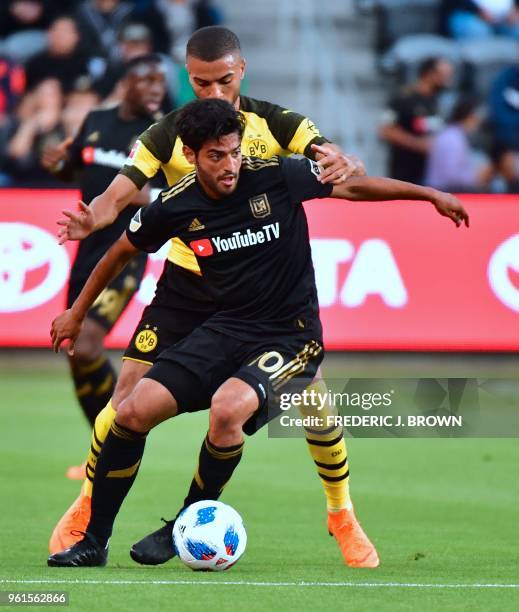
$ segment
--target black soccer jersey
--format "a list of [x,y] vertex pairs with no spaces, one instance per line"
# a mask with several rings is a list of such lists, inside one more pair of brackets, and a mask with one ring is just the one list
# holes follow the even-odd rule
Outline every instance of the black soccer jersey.
[[[311,144],[322,144],[327,142],[310,119],[272,103],[240,96],[240,112],[245,116],[246,124],[242,140],[242,155],[267,159],[277,155],[303,154],[314,160],[314,154],[311,148]],[[176,131],[175,120],[178,111],[174,110],[140,136],[126,164],[120,173],[131,179],[139,189],[149,180],[162,171],[169,185],[173,185],[194,169],[182,153],[183,144]],[[173,237],[168,258],[171,262],[199,274],[199,268],[191,250],[177,237]]]
[[260,334],[276,335],[315,330],[316,337],[320,337],[321,330],[318,315],[318,305],[306,217],[301,201],[308,199],[330,196],[333,186],[321,184],[317,179],[318,167],[314,161],[275,157],[268,160],[244,158],[237,188],[230,196],[213,201],[203,191],[193,172],[163,194],[153,204],[138,211],[127,230],[128,239],[139,249],[151,252],[158,250],[171,235],[177,235],[192,249],[218,310],[205,324],[209,328],[245,340],[257,340]]
[[[153,123],[153,117],[145,116],[126,121],[118,117],[118,107],[92,111],[87,117],[69,149],[69,159],[63,172],[79,171],[79,182],[83,200],[88,204],[96,196],[102,193],[109,185],[125,162],[130,151],[139,134]],[[130,205],[120,213],[114,223],[94,233],[80,242],[76,259],[80,264],[80,269],[75,274],[86,280],[99,260],[125,229],[137,208]]]

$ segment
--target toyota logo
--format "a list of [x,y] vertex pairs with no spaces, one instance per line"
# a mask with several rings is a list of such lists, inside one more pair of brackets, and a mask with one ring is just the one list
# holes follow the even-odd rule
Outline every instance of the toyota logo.
[[519,289],[515,286],[510,274],[510,272],[519,273],[519,234],[515,234],[500,244],[491,257],[488,268],[488,275],[490,284],[497,297],[507,306],[514,311],[519,312]]
[[0,312],[6,313],[32,309],[52,299],[62,288],[68,278],[69,266],[69,259],[65,248],[58,245],[56,239],[48,232],[38,227],[23,223],[0,223]]

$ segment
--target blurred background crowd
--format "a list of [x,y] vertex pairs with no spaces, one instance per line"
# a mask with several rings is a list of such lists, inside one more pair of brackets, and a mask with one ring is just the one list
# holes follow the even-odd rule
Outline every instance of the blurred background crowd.
[[360,7],[374,14],[376,21],[376,46],[379,69],[393,79],[394,92],[388,99],[378,134],[389,145],[389,172],[395,177],[422,183],[450,191],[467,192],[518,192],[519,185],[519,2],[515,0],[382,0],[375,2],[359,2]]
[[325,4],[310,0],[264,1],[256,16],[254,3],[238,3],[225,0],[2,0],[0,7],[0,186],[52,185],[54,180],[38,164],[44,146],[75,134],[87,113],[95,106],[117,103],[121,94],[118,84],[124,63],[142,53],[157,52],[163,56],[168,68],[168,93],[163,109],[164,113],[193,97],[183,63],[186,38],[198,27],[225,22],[241,37],[251,70],[251,95],[280,103],[311,116],[326,135],[365,160],[369,173],[383,174],[456,192],[519,192],[519,0],[330,0]]
[[168,93],[162,110],[166,112],[186,102],[192,96],[184,66],[185,43],[195,29],[222,22],[221,11],[208,0],[3,0],[0,4],[0,186],[25,186],[52,184],[55,180],[41,168],[39,161],[45,146],[75,135],[87,114],[94,106],[115,104],[121,99],[120,82],[125,62],[138,56],[154,52],[161,54],[168,69]]

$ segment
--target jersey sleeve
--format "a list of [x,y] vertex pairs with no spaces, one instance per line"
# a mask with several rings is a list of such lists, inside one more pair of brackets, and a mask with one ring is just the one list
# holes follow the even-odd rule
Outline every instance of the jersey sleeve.
[[170,215],[168,215],[166,206],[162,202],[160,195],[153,203],[148,206],[140,208],[133,217],[126,231],[127,238],[135,248],[147,252],[155,252],[161,248],[176,232]]
[[295,154],[301,154],[311,159],[315,158],[314,154],[311,148],[311,144],[323,144],[329,141],[321,135],[319,129],[309,118],[274,104],[269,104],[266,114],[267,123],[273,135],[283,148],[290,151]]
[[297,204],[309,199],[330,197],[334,185],[328,184],[323,184],[318,181],[318,177],[320,173],[320,168],[315,161],[308,159],[302,159],[280,158],[280,168],[289,193],[291,202]]
[[171,130],[171,126],[173,122],[169,114],[160,121],[152,125],[139,136],[134,145],[123,167],[119,173],[127,177],[140,189],[160,171],[162,165],[167,163],[171,157],[174,145],[175,138],[172,134]]

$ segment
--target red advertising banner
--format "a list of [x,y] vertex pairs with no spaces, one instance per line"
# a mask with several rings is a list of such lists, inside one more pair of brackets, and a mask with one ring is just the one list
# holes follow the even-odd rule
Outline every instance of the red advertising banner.
[[[519,350],[519,198],[514,196],[486,196],[468,195],[461,198],[471,217],[471,229],[456,228],[452,222],[439,216],[430,204],[401,202],[377,203],[352,203],[334,200],[313,201],[305,205],[308,215],[326,345],[330,349],[353,350]],[[77,245],[58,246],[56,221],[64,208],[76,208],[79,193],[72,190],[0,190],[0,346],[49,346],[49,330],[51,319],[64,309],[68,272]],[[125,347],[144,305],[150,301],[168,246],[151,257],[141,289],[110,335],[108,345],[114,347]]]

